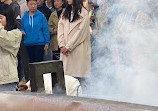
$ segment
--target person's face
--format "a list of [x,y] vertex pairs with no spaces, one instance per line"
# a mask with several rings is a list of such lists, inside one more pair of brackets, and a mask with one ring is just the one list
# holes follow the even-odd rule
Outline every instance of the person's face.
[[63,1],[61,0],[54,0],[54,5],[56,9],[58,9],[62,7]]
[[27,5],[29,9],[30,12],[35,12],[37,8],[37,1],[34,1],[32,0],[28,2]]
[[3,26],[6,27],[6,16],[0,14],[0,19]]
[[0,0],[3,4],[6,0]]
[[37,0],[37,4],[38,6],[42,6],[45,1],[46,0]]
[[70,6],[71,5],[73,4],[73,0],[67,0],[67,2]]

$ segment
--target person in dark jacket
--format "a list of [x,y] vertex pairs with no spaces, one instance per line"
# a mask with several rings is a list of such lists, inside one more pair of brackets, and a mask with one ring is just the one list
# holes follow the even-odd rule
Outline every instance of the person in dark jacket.
[[16,1],[8,0],[1,0],[2,3],[10,5],[12,7],[14,14],[14,18],[17,24],[19,29],[21,28],[22,24],[21,20],[20,7]]
[[45,3],[47,7],[52,11],[50,12],[54,12],[55,10],[54,6],[53,3],[54,5],[53,0],[46,0]]
[[44,14],[48,22],[50,16],[52,12],[51,13],[51,9],[49,9],[46,5],[45,0],[39,0],[37,3],[38,6],[37,9]]

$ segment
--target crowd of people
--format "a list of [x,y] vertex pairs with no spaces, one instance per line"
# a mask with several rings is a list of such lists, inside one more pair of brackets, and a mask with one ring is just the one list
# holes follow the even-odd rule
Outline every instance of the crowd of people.
[[[90,25],[89,13],[87,9],[83,5],[83,1],[81,0],[46,0],[25,0],[27,1],[21,0],[14,1],[10,0],[1,0],[0,11],[0,32],[1,42],[2,42],[0,47],[2,56],[0,61],[4,64],[1,65],[1,75],[0,82],[1,80],[0,90],[6,91],[9,90],[15,90],[15,87],[19,87],[18,82],[22,81],[23,82],[29,80],[28,67],[28,63],[39,62],[44,61],[44,58],[48,53],[49,50],[51,53],[50,58],[47,58],[47,60],[59,60],[59,59],[63,61],[64,70],[64,74],[73,77],[82,83],[84,81],[88,71],[90,71],[91,63],[91,56],[90,35],[90,31],[89,29]],[[10,87],[5,87],[7,85]]]
[[[113,13],[115,15],[107,15],[114,9],[110,9],[110,5],[113,8],[110,0],[109,1],[109,8],[104,5],[97,6],[93,1],[88,2],[84,0],[42,0],[18,0],[14,1],[10,0],[1,0],[0,7],[0,53],[1,57],[0,62],[0,91],[4,90],[15,90],[16,84],[20,81],[29,81],[28,67],[28,63],[39,62],[46,60],[62,60],[64,68],[64,74],[73,77],[78,80],[82,87],[85,82],[87,76],[88,77],[90,73],[91,67],[91,58],[94,59],[91,55],[91,52],[93,55],[93,51],[91,51],[91,44],[93,40],[93,35],[97,33],[101,33],[104,31],[108,30],[108,25],[113,21],[110,17],[115,18],[119,17],[119,13],[121,17],[121,13],[117,9],[117,14]],[[103,4],[108,3],[108,0],[102,0]],[[126,3],[126,0],[119,0],[123,3]],[[108,14],[104,16],[96,16],[103,14]],[[97,9],[101,9],[96,13]],[[50,55],[48,57],[48,51]],[[97,21],[102,21],[100,23]],[[7,84],[9,88],[6,87]],[[117,25],[117,19],[116,22]]]

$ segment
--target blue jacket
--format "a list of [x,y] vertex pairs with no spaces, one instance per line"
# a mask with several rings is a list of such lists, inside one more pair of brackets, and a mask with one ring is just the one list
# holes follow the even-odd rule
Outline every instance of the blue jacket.
[[44,45],[48,44],[49,46],[50,40],[50,35],[48,27],[48,25],[47,21],[45,17],[41,12],[37,10],[35,14],[36,15],[30,16],[28,11],[26,12],[25,13],[22,19],[22,26],[21,31],[23,31],[27,34],[24,37],[24,43],[26,46],[33,45]]

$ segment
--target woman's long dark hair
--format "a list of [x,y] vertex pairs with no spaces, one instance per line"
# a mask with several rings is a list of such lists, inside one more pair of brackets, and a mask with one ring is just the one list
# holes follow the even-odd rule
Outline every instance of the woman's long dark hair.
[[68,22],[73,22],[79,19],[80,17],[81,10],[83,5],[83,0],[73,0],[73,11],[74,15],[72,20],[71,21],[71,16],[72,6],[67,3],[66,4],[66,9],[63,15],[63,17],[64,19],[68,19],[70,21]]
[[12,30],[17,28],[17,24],[14,18],[14,13],[11,7],[12,6],[10,6],[6,4],[2,4],[4,5],[0,5],[0,14],[6,17],[6,25],[5,29],[8,31]]

